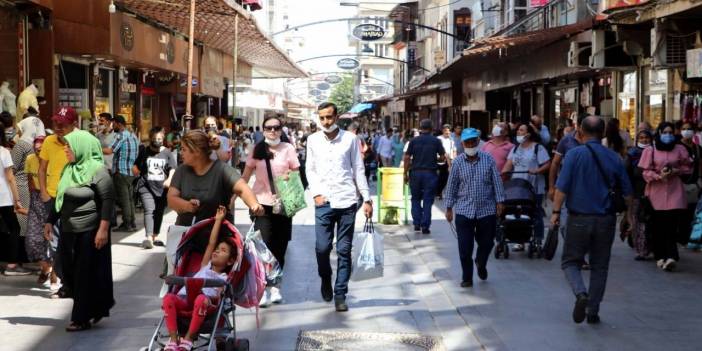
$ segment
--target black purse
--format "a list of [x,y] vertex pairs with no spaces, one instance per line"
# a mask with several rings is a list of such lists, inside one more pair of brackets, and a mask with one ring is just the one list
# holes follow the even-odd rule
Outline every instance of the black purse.
[[609,184],[608,194],[610,201],[610,205],[609,212],[614,213],[619,213],[623,212],[627,209],[621,186],[615,177],[614,182],[611,182],[609,178],[604,171],[599,159],[590,145],[584,144],[588,149],[593,157],[599,172],[604,181]]
[[543,258],[550,261],[554,258],[558,246],[559,240],[558,236],[559,234],[559,226],[552,226],[549,230],[546,237],[543,248]]

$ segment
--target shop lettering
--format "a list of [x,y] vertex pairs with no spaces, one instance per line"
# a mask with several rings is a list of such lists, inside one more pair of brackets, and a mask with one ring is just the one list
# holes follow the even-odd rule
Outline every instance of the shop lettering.
[[136,93],[137,91],[137,85],[133,83],[123,82],[120,85],[120,89],[122,92],[129,93]]

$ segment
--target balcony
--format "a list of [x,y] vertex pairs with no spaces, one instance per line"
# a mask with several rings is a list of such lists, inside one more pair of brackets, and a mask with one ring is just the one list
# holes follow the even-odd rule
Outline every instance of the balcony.
[[494,35],[509,36],[556,27],[564,26],[575,23],[582,17],[589,14],[587,7],[589,2],[595,3],[594,8],[596,8],[597,0],[552,0],[543,7],[537,8],[528,13],[523,17],[495,32]]

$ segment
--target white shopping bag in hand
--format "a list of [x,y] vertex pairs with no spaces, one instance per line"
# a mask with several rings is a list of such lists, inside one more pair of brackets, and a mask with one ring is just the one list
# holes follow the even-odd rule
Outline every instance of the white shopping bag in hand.
[[357,281],[383,277],[384,251],[383,236],[374,231],[372,220],[368,219],[362,233],[356,235],[353,240],[353,272],[350,280]]

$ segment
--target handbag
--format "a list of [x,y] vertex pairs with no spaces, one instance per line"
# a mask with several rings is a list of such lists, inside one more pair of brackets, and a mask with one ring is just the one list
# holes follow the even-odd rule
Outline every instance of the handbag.
[[604,171],[599,159],[590,145],[586,144],[585,145],[588,149],[593,157],[599,172],[604,181],[609,184],[608,194],[610,201],[610,207],[608,210],[613,213],[620,213],[626,211],[626,203],[624,199],[621,186],[615,177],[614,182],[611,182],[609,178]]
[[384,251],[383,236],[375,232],[372,220],[368,218],[364,227],[364,232],[354,236],[352,245],[353,257],[353,269],[351,277],[351,281],[359,281],[383,277],[384,271]]
[[559,226],[553,226],[549,229],[543,248],[543,258],[550,261],[554,258],[558,246],[559,238],[558,240],[559,232]]
[[272,209],[272,213],[280,215],[284,213],[283,203],[277,193],[274,179],[272,174],[272,170],[271,166],[270,159],[266,158],[265,160],[267,173],[270,187],[273,199]]
[[305,199],[305,191],[299,171],[293,171],[289,173],[287,178],[278,176],[275,181],[275,186],[278,192],[280,199],[282,202],[285,216],[292,218],[297,213],[301,210],[307,207]]

